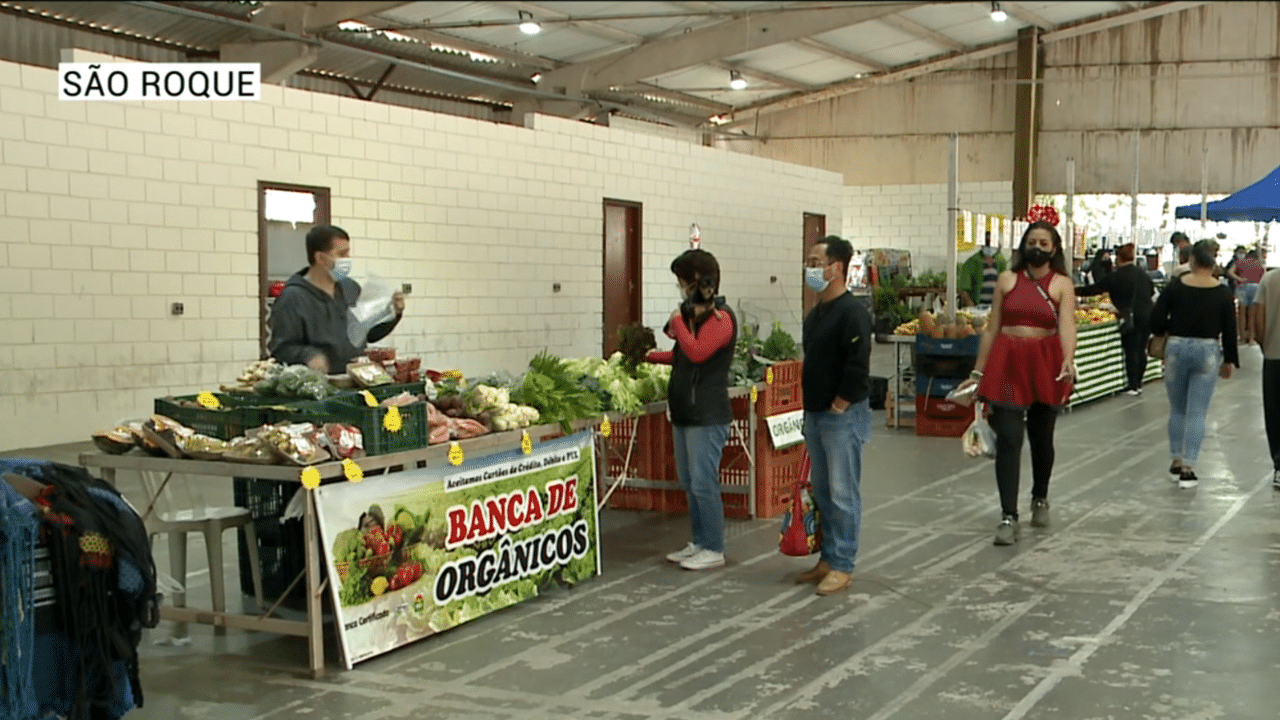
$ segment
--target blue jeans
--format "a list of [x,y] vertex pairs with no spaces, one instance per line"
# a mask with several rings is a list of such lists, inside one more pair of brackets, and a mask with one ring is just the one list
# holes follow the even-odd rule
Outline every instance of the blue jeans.
[[857,557],[861,517],[860,483],[862,466],[862,447],[870,438],[872,419],[869,399],[851,405],[842,413],[806,411],[803,433],[811,463],[810,479],[819,511],[822,534],[821,560],[826,562],[831,570],[849,573],[853,571]]
[[1194,467],[1204,438],[1206,416],[1215,385],[1218,378],[1223,358],[1220,341],[1216,339],[1170,336],[1167,341],[1164,363],[1164,381],[1170,405],[1168,427],[1171,456],[1185,467]]
[[687,493],[692,534],[692,542],[700,548],[722,553],[724,549],[724,515],[719,483],[719,472],[723,449],[730,431],[730,424],[707,426],[672,426],[675,462],[679,483]]
[[1240,305],[1247,307],[1255,304],[1258,288],[1258,283],[1241,283],[1236,286],[1235,296]]

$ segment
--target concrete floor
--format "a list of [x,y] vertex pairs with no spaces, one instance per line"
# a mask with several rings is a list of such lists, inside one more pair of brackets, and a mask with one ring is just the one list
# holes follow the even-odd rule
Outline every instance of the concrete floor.
[[[602,512],[604,576],[535,599],[342,672],[330,654],[331,675],[315,681],[300,672],[306,647],[302,640],[192,626],[190,646],[156,645],[169,634],[164,624],[144,640],[142,671],[147,706],[129,715],[140,720],[173,718],[355,720],[413,719],[504,720],[583,718],[638,720],[1033,718],[1040,720],[1275,718],[1280,668],[1280,495],[1271,488],[1260,404],[1259,351],[1242,348],[1244,371],[1217,386],[1196,489],[1182,490],[1169,481],[1163,387],[1152,383],[1142,399],[1117,396],[1065,414],[1059,421],[1051,529],[1029,529],[1014,548],[991,546],[999,513],[991,461],[965,458],[955,439],[917,438],[911,430],[886,431],[882,413],[865,457],[863,546],[851,591],[823,599],[789,578],[812,563],[776,553],[778,520],[730,521],[726,569],[697,573],[682,571],[660,557],[688,541],[686,517],[627,511]],[[192,604],[209,602],[202,545],[192,536]],[[229,503],[229,489],[207,487],[212,499]],[[227,570],[229,588],[239,587],[235,562]],[[165,543],[158,542],[157,563],[166,567]],[[228,558],[234,558],[234,533],[226,534]],[[877,364],[892,357],[877,345]]]

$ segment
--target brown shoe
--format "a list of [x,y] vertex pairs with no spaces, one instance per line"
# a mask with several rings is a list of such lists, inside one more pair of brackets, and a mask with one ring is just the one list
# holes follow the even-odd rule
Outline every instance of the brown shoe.
[[851,584],[852,579],[850,574],[832,570],[822,579],[817,588],[817,594],[822,595],[829,595],[845,589]]
[[811,570],[798,574],[795,579],[796,584],[818,583],[824,579],[830,571],[828,564],[824,561],[819,561]]

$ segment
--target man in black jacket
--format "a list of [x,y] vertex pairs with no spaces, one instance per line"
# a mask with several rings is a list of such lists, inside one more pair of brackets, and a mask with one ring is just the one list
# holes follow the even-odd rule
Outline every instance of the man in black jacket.
[[1121,343],[1123,348],[1127,383],[1126,394],[1136,397],[1141,395],[1147,360],[1146,346],[1150,335],[1150,320],[1153,304],[1153,284],[1147,272],[1135,265],[1135,246],[1131,243],[1116,248],[1117,269],[1093,284],[1076,289],[1076,296],[1090,296],[1108,293],[1121,321]]
[[869,401],[869,379],[871,322],[868,310],[847,291],[846,280],[853,249],[847,241],[831,235],[812,246],[806,262],[805,284],[817,293],[819,301],[804,320],[802,385],[805,415],[804,436],[811,463],[810,477],[821,520],[822,542],[821,559],[814,568],[797,576],[797,583],[818,582],[817,594],[828,595],[849,587],[858,549],[861,515],[860,483],[862,466],[862,449],[871,433],[872,416]]
[[[356,304],[361,292],[361,286],[351,278],[350,236],[338,226],[322,225],[313,228],[305,237],[309,266],[290,277],[283,291],[272,305],[270,354],[282,363],[306,365],[322,373],[344,373],[348,362],[363,353],[365,342],[353,344],[348,334],[349,309]],[[395,317],[370,329],[363,341],[377,342],[391,333],[401,318],[404,308],[404,295],[396,291],[392,301]]]

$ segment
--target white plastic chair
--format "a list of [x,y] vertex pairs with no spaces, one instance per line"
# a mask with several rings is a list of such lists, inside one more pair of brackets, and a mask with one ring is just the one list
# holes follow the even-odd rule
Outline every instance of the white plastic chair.
[[[226,606],[222,536],[227,529],[244,528],[255,598],[259,608],[264,607],[263,588],[256,535],[250,510],[240,507],[216,507],[208,505],[199,491],[185,478],[178,480],[173,472],[163,474],[141,471],[142,481],[148,496],[148,501],[141,513],[150,537],[162,534],[168,534],[170,561],[170,574],[182,590],[172,594],[173,607],[185,607],[187,576],[187,533],[199,532],[204,535],[208,559],[213,611],[225,612]],[[186,623],[179,623],[176,637],[186,636]],[[220,634],[226,630],[220,625],[215,628]]]

